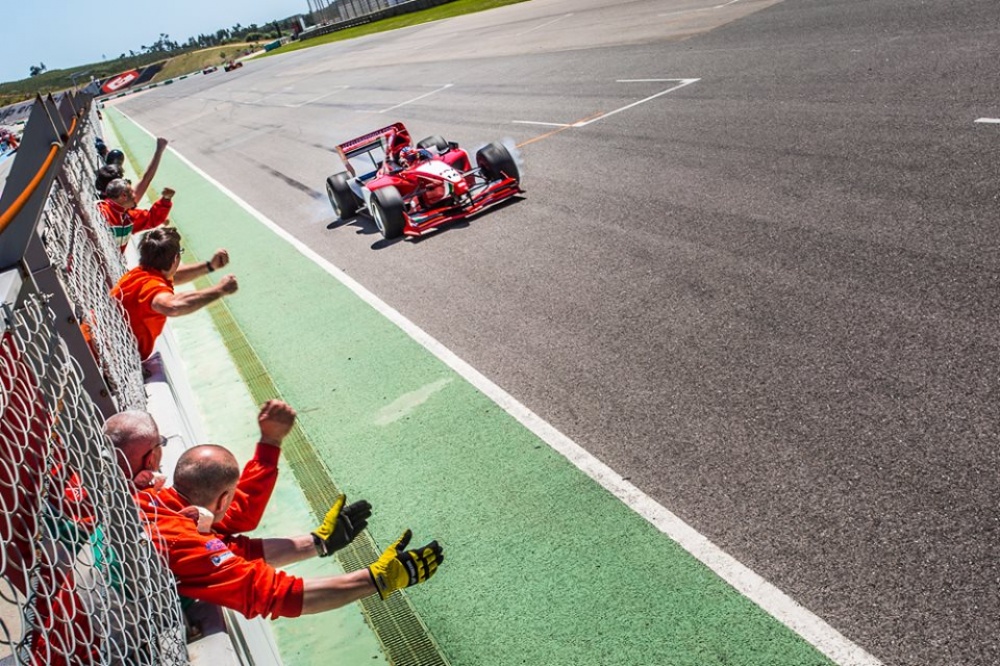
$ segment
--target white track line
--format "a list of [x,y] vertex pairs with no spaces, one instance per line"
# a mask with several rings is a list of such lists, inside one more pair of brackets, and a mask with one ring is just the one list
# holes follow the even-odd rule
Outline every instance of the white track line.
[[679,82],[679,84],[661,92],[618,109],[587,120],[573,123],[560,123],[536,121],[516,120],[510,122],[514,124],[535,125],[558,127],[571,127],[576,128],[583,127],[656,98],[695,82],[700,81],[699,79],[653,78],[644,78],[640,79],[620,79],[615,81],[619,83],[664,82]]
[[[817,616],[723,551],[668,510],[545,421],[378,297],[192,163],[172,147],[167,147],[182,162],[230,198],[248,213],[345,286],[484,394],[542,440],[709,568],[747,598],[777,619],[836,663],[845,666],[882,666],[881,662],[845,637]],[[156,138],[139,124],[134,123],[152,138]]]
[[974,121],[975,123],[994,124],[1000,124],[1000,118],[980,118]]
[[288,108],[299,108],[330,96],[349,88],[346,84],[339,86],[335,86],[336,89],[332,91],[306,101],[298,104],[290,104],[282,105]]
[[658,17],[666,17],[681,14],[686,14],[694,12],[709,11],[722,8],[734,4],[740,0],[731,0],[723,4],[710,7],[695,8],[680,10],[657,14]]
[[563,123],[557,123],[534,121],[515,120],[510,122],[514,124],[537,125],[557,127],[568,127],[572,125]]
[[[696,78],[694,79],[665,79],[668,80],[680,81],[679,84],[643,99],[589,120],[578,122],[572,125],[576,128],[583,127],[629,109],[630,109],[693,83],[701,80]],[[639,81],[625,79],[617,82],[628,82]]]
[[564,15],[559,17],[558,17],[540,25],[533,27],[529,29],[513,35],[515,37],[524,35],[548,26],[569,17],[573,15],[572,13],[568,13]]
[[378,111],[381,114],[401,107],[425,98],[442,91],[453,86],[450,82],[449,84],[445,84],[439,88],[433,91],[406,101],[391,107]]

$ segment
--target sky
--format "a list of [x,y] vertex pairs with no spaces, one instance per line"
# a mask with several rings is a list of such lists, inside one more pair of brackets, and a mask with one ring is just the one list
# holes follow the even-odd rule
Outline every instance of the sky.
[[238,23],[245,26],[255,23],[262,26],[272,21],[309,12],[307,0],[131,0],[106,4],[107,10],[99,10],[100,4],[84,0],[4,0],[16,6],[0,39],[0,83],[28,78],[30,66],[44,63],[49,70],[67,68],[111,59],[157,41],[161,33],[166,33],[171,40],[183,43],[190,37],[214,32]]

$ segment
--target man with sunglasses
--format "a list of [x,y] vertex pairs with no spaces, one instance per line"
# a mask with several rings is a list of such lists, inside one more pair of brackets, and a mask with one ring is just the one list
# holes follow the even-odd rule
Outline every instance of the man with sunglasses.
[[163,329],[168,317],[190,314],[222,297],[236,292],[238,288],[236,277],[231,274],[222,277],[217,284],[203,289],[174,294],[174,285],[189,282],[229,264],[229,255],[225,249],[218,250],[209,261],[193,264],[181,265],[183,249],[180,244],[180,235],[175,228],[160,227],[145,234],[139,244],[139,265],[124,274],[110,292],[120,302],[127,316],[128,323],[136,339],[141,361],[152,356],[155,343]]
[[[135,490],[142,490],[153,487],[163,487],[161,465],[163,449],[168,443],[168,439],[162,436],[152,415],[144,411],[128,410],[111,416],[104,425],[104,433],[111,443],[116,453],[119,467],[132,484]],[[270,400],[263,405],[258,415],[258,424],[260,435],[255,456],[244,470],[244,474],[257,480],[260,484],[256,491],[262,493],[265,505],[270,495],[277,477],[277,463],[283,441],[294,425],[296,413],[291,406],[281,400]]]

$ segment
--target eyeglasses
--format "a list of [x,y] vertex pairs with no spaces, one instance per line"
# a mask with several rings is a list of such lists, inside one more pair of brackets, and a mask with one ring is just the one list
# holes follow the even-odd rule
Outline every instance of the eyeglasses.
[[167,437],[161,435],[159,438],[159,441],[150,448],[143,457],[144,461],[147,456],[153,453],[156,449],[165,447],[168,444],[169,440]]
[[178,253],[179,255],[183,255],[185,251],[186,250],[182,247],[180,248]]

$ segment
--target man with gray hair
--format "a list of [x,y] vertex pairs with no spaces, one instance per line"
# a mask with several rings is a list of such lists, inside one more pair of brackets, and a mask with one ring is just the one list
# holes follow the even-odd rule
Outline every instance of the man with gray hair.
[[149,210],[137,208],[137,196],[129,180],[117,178],[108,183],[104,190],[104,198],[97,202],[96,207],[109,228],[119,246],[121,252],[124,252],[133,233],[137,233],[158,227],[167,223],[167,219],[172,206],[172,198],[175,192],[169,188],[164,188],[160,197]]
[[[152,415],[147,412],[136,410],[128,410],[113,415],[105,422],[104,433],[115,450],[119,467],[132,484],[135,491],[163,485],[161,466],[163,448],[169,441],[162,436]],[[258,425],[260,432],[256,454],[244,471],[245,475],[250,476],[262,483],[261,489],[266,488],[265,504],[277,479],[277,463],[283,441],[294,425],[296,413],[291,406],[281,400],[269,400],[262,407],[258,415]]]
[[129,410],[111,416],[104,425],[104,433],[113,445],[119,467],[135,489],[143,489],[154,485],[161,478],[160,469],[163,448],[169,441],[161,435],[153,417],[147,412],[136,410]]

